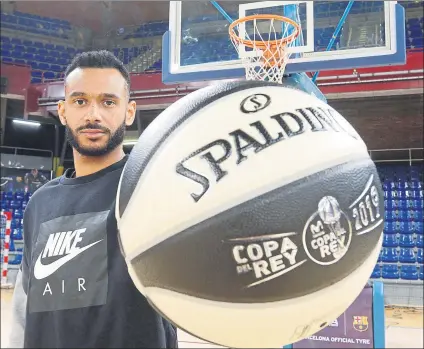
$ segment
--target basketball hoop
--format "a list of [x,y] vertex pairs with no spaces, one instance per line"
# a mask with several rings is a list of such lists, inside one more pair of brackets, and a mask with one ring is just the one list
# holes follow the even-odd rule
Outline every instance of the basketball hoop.
[[[289,18],[283,16],[268,14],[259,14],[240,18],[229,25],[229,33],[231,40],[239,55],[245,68],[247,80],[258,80],[282,83],[284,71],[291,54],[288,49],[293,46],[300,33],[300,28],[299,24]],[[245,50],[246,46],[250,50]]]

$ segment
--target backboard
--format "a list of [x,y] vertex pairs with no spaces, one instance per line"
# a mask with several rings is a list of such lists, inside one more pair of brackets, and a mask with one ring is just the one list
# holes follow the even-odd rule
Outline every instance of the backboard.
[[[239,54],[232,44],[228,34],[228,27],[231,21],[248,15],[259,14],[276,14],[289,17],[291,8],[296,7],[301,26],[301,38],[292,49],[293,54],[286,68],[286,74],[390,65],[406,63],[405,23],[405,9],[395,1],[290,1],[170,1],[169,31],[165,33],[163,39],[162,70],[163,82],[167,84],[200,81],[226,79],[239,79],[244,77],[245,73]],[[330,49],[329,43],[338,25],[341,29]]]

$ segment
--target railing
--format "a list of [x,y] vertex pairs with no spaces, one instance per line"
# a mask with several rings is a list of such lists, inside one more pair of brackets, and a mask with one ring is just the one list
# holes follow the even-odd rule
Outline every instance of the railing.
[[417,162],[424,162],[423,156],[424,148],[399,148],[397,149],[381,149],[369,150],[370,158],[376,163],[403,162],[403,163],[407,162],[411,165]]
[[[41,83],[51,82],[56,81],[60,81],[64,79],[64,72],[61,72],[60,73],[59,77],[55,78],[45,78],[44,74],[47,72],[39,69],[33,69],[30,71],[35,72],[41,72],[41,77],[33,76],[30,77],[35,78],[39,78],[41,79]],[[59,72],[55,72],[55,73],[59,73]]]
[[[35,168],[33,161],[29,161],[29,158],[38,158],[43,164],[45,171],[50,171],[50,177],[52,178],[53,173],[52,171],[54,163],[53,162],[54,159],[52,151],[32,148],[2,146],[1,146],[0,147],[0,152],[2,155],[1,163],[1,167],[11,168],[30,169]],[[46,160],[41,160],[42,157]]]
[[49,150],[38,149],[34,148],[15,147],[5,146],[0,146],[0,153],[6,154],[17,155],[36,156],[53,158],[53,152]]

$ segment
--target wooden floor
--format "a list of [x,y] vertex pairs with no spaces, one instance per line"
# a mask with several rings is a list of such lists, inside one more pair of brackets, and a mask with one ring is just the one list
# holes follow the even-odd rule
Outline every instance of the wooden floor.
[[[386,308],[386,348],[424,348],[423,333],[423,308]],[[11,327],[10,328],[12,290],[7,290],[1,289],[1,348],[7,348],[7,340]],[[213,345],[200,340],[192,336],[180,331],[178,336],[180,348],[220,348],[219,346]]]

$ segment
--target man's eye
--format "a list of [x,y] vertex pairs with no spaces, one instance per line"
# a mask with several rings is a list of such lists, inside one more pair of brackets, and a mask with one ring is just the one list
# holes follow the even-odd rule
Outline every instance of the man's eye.
[[83,99],[76,99],[75,101],[74,99],[74,104],[77,104],[79,106],[83,106],[85,104],[85,100]]
[[112,100],[105,100],[104,103],[107,107],[113,106],[117,104]]

